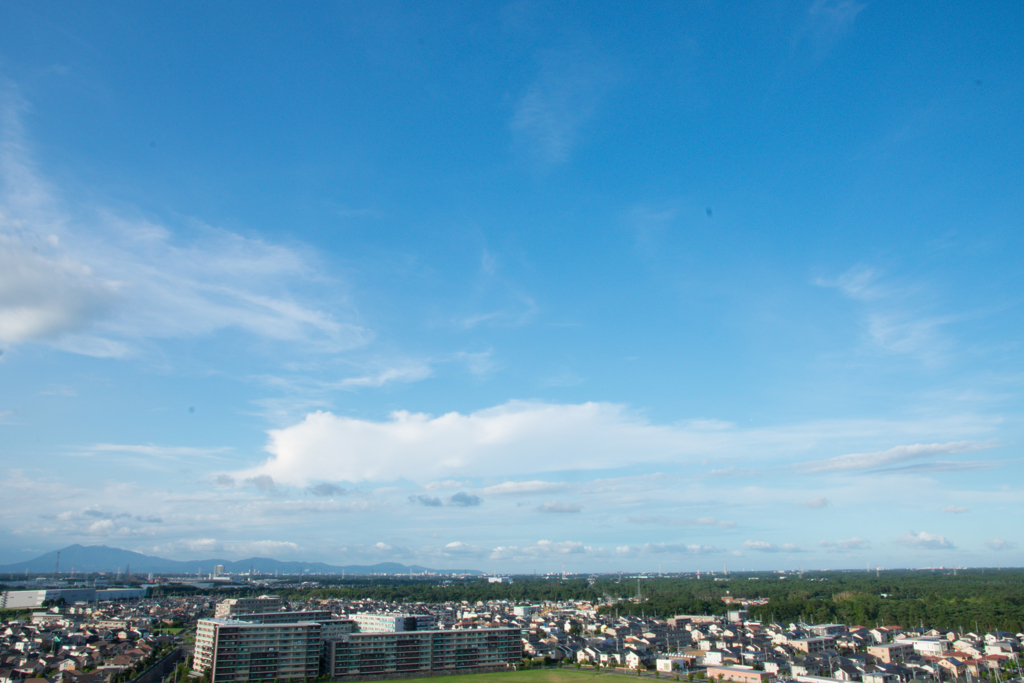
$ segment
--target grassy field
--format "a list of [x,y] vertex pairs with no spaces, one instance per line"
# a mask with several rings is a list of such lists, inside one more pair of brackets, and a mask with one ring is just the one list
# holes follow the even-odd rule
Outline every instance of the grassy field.
[[[502,672],[432,677],[423,680],[427,683],[567,683],[590,683],[600,676],[607,681],[623,681],[622,676],[603,671],[599,674],[591,667],[584,667],[577,671],[574,666],[560,669],[533,669],[508,672]],[[675,677],[662,676],[667,682]],[[643,677],[653,679],[653,675]]]

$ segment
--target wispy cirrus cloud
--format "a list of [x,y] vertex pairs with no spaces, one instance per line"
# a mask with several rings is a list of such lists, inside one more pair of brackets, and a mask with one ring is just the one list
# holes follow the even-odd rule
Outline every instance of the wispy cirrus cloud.
[[870,469],[903,464],[913,460],[919,460],[944,455],[953,455],[998,447],[993,442],[960,441],[941,444],[916,444],[896,447],[883,451],[867,453],[854,453],[823,460],[801,463],[795,466],[802,471],[809,473],[819,473]]
[[540,58],[539,74],[518,99],[510,126],[517,147],[526,153],[540,167],[545,168],[568,162],[573,148],[578,143],[582,127],[591,120],[606,92],[616,78],[614,70],[595,55],[582,50],[545,52]]
[[208,448],[173,446],[161,446],[150,444],[141,445],[135,444],[110,444],[100,443],[87,447],[84,452],[90,454],[112,453],[129,454],[161,459],[176,460],[200,458],[214,460],[224,460],[226,454],[231,453],[234,449],[230,447],[212,447]]
[[[364,345],[372,338],[351,306],[300,300],[300,293],[311,280],[326,280],[300,251],[191,221],[178,232],[193,235],[185,241],[167,227],[138,216],[99,205],[69,201],[35,170],[21,122],[26,105],[14,85],[1,83],[4,104],[0,111],[0,343],[14,344],[40,342],[74,353],[102,357],[122,357],[135,351],[142,340],[198,337],[231,327],[267,341],[300,344],[306,351],[335,352]],[[340,292],[335,301],[345,301]]]
[[566,489],[566,485],[562,483],[537,480],[529,481],[509,481],[487,487],[480,491],[486,495],[523,495],[545,493]]
[[863,309],[867,346],[884,353],[912,356],[929,365],[940,365],[949,354],[952,345],[950,339],[942,333],[943,328],[957,321],[955,316],[935,313],[936,305],[930,301],[924,288],[918,285],[889,283],[877,270],[864,266],[856,266],[835,279],[817,278],[815,284],[836,289],[849,298],[860,303]]
[[798,42],[806,40],[812,46],[815,57],[820,58],[827,54],[837,42],[853,30],[856,18],[867,6],[867,4],[849,0],[813,0],[808,7],[802,24],[797,32],[796,38]]

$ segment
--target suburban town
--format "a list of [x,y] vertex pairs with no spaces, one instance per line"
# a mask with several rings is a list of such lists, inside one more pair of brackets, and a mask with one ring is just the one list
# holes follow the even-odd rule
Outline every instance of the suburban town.
[[504,600],[431,604],[358,599],[318,599],[288,600],[272,594],[218,600],[208,595],[146,597],[146,589],[52,589],[9,591],[3,594],[4,605],[23,607],[18,617],[0,625],[0,683],[159,683],[166,680],[223,683],[258,681],[367,680],[549,668],[686,680],[731,681],[735,683],[849,683],[912,683],[916,681],[1005,681],[1019,677],[1023,633],[935,630],[907,625],[768,623],[751,620],[747,610],[765,601],[725,598],[725,615],[636,616],[599,613],[600,604],[576,600],[521,604]]

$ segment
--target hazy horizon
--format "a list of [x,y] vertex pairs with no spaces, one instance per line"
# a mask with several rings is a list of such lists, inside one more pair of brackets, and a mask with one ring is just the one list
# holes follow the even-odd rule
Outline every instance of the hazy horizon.
[[1019,45],[1024,6],[806,0],[775,4],[453,3],[328,3],[296,8],[270,4],[8,3],[0,9],[0,448],[4,464],[0,565],[22,561],[71,544],[105,544],[170,559],[267,557],[342,565],[392,562],[503,573],[751,569],[1024,565],[1021,438],[1024,263],[1024,55]]

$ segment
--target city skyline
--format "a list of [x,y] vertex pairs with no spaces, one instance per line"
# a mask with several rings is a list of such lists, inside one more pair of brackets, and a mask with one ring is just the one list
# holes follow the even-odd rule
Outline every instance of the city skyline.
[[337,3],[297,9],[274,6],[7,5],[0,10],[0,434],[4,464],[0,565],[23,561],[71,544],[114,546],[170,559],[270,557],[340,565],[391,562],[496,573],[681,572],[735,566],[749,570],[1024,565],[1021,449],[1024,130],[1024,58],[1017,44],[1024,8],[916,2],[900,7],[850,0],[812,0],[770,5],[656,3],[637,10],[613,4],[449,3],[436,9],[401,3]]

